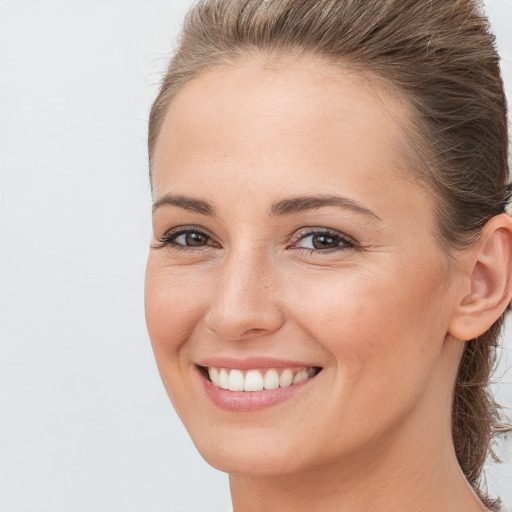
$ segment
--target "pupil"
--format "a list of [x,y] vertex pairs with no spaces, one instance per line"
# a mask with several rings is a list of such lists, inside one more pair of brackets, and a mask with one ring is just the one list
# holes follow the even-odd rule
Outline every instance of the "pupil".
[[205,236],[199,233],[197,233],[191,232],[193,233],[188,233],[186,236],[186,245],[191,246],[198,246],[205,245]]
[[337,245],[335,238],[325,235],[318,235],[314,236],[312,241],[315,248],[316,249],[323,249],[336,247]]

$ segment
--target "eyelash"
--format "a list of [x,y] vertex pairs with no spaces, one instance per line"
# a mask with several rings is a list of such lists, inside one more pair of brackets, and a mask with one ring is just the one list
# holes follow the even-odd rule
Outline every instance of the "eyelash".
[[206,244],[203,246],[190,246],[173,243],[180,235],[195,234],[205,237],[209,242],[213,240],[209,234],[200,229],[193,227],[180,227],[182,228],[177,228],[166,233],[158,239],[159,244],[154,246],[155,249],[161,249],[166,247],[172,250],[183,251],[196,251],[205,247],[218,247],[220,244]]
[[[299,250],[300,251],[310,255],[319,254],[324,254],[347,249],[355,250],[359,250],[360,248],[355,240],[348,236],[338,231],[327,228],[305,228],[298,233],[291,244],[287,246],[287,249]],[[338,241],[338,245],[336,247],[324,249],[320,249],[301,247],[293,247],[293,246],[309,237],[319,236],[317,235],[325,235],[328,237]]]
[[[287,245],[285,249],[292,249],[304,252],[310,255],[324,253],[330,253],[336,251],[351,249],[356,251],[360,249],[356,241],[344,234],[334,230],[326,228],[304,228],[298,232],[291,244]],[[194,246],[183,245],[174,243],[177,238],[182,235],[196,234],[204,237],[210,242],[214,239],[207,233],[202,230],[195,227],[181,227],[168,232],[158,239],[159,244],[154,246],[155,249],[161,249],[166,247],[172,250],[181,251],[193,251],[202,250],[206,247],[221,247],[218,243],[208,243],[204,245]],[[293,246],[309,237],[319,236],[317,235],[325,235],[336,240],[341,244],[333,248],[320,249],[301,247],[295,247]]]

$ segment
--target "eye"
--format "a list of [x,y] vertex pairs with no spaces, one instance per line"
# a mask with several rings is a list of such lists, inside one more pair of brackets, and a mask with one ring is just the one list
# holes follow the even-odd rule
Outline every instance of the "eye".
[[202,246],[208,244],[209,237],[203,233],[194,231],[187,231],[180,234],[174,236],[168,241],[177,245],[190,246]]
[[312,252],[322,251],[326,252],[330,250],[339,250],[351,248],[356,248],[356,242],[349,237],[337,231],[323,228],[325,229],[315,229],[314,231],[310,230],[299,233],[297,242],[293,243],[293,248],[310,250]]
[[168,232],[160,238],[158,240],[159,244],[153,247],[159,249],[165,247],[178,250],[190,250],[207,246],[219,246],[208,234],[200,230],[192,228],[178,228]]

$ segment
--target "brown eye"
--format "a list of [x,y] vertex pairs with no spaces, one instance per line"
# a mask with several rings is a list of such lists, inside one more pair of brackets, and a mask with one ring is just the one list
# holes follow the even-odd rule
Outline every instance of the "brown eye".
[[195,247],[208,245],[209,241],[209,237],[205,234],[200,232],[194,231],[186,231],[176,235],[170,239],[170,243],[177,245],[187,246],[191,247]]
[[190,232],[185,234],[185,245],[192,246],[199,246],[206,245],[208,241],[208,238],[204,234],[195,232]]
[[318,234],[311,237],[311,242],[312,246],[316,249],[328,249],[338,247],[340,243],[339,237],[334,237],[329,235],[323,234]]
[[312,251],[317,251],[342,250],[351,248],[356,249],[356,244],[352,239],[343,234],[333,230],[323,230],[321,231],[311,231],[308,233],[304,233],[301,237],[293,246],[298,249],[306,249]]
[[201,231],[193,229],[181,229],[166,234],[162,237],[158,239],[159,244],[154,246],[154,248],[159,249],[166,247],[173,249],[189,249],[196,248],[200,249],[204,247],[219,247],[219,245],[207,234]]

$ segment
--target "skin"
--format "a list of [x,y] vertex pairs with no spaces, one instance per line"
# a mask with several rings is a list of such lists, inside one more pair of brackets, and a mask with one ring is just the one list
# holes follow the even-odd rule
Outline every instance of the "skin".
[[[229,473],[235,512],[278,511],[475,511],[486,510],[465,480],[456,460],[450,430],[451,395],[465,339],[493,324],[511,291],[502,289],[500,305],[482,321],[477,305],[496,291],[494,270],[479,256],[486,247],[490,259],[510,245],[510,221],[502,219],[488,227],[479,245],[450,259],[434,238],[433,197],[414,179],[403,151],[409,109],[400,98],[371,88],[362,78],[311,59],[284,57],[269,62],[265,56],[257,56],[205,73],[188,83],[174,99],[162,127],[153,159],[154,231],[146,272],[146,317],[155,356],[165,388],[199,451],[210,464]],[[202,358],[267,356],[298,361],[323,368],[300,393],[277,405],[253,413],[219,410],[205,394],[196,365]],[[373,213],[348,205],[331,205],[280,214],[272,211],[272,205],[289,198],[326,195],[347,198]],[[185,226],[205,233],[201,245],[183,248],[185,235],[161,247],[161,240],[170,230]],[[336,237],[333,249],[314,249],[312,234],[325,227],[350,238],[350,243]],[[214,212],[210,215],[161,200],[169,194],[208,202]]]

